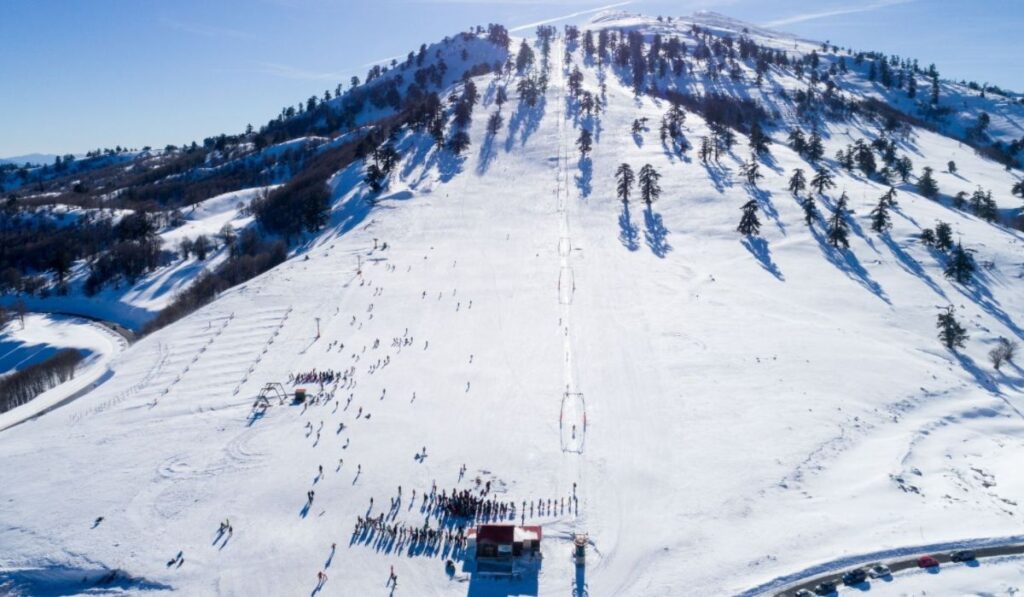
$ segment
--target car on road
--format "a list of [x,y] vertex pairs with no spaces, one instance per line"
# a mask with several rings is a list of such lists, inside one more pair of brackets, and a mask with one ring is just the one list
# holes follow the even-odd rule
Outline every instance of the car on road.
[[798,589],[793,595],[793,597],[815,597],[815,593],[810,590],[806,589]]
[[976,560],[976,556],[974,552],[969,550],[957,550],[959,551],[954,551],[949,554],[949,557],[952,562],[964,562]]
[[917,564],[919,568],[929,568],[938,567],[940,564],[936,558],[929,555],[918,557]]
[[863,569],[857,568],[847,572],[842,575],[842,583],[849,586],[857,585],[867,580],[867,574]]
[[874,579],[882,578],[890,576],[892,573],[889,567],[883,563],[877,562],[879,563],[874,563],[867,566],[869,576]]
[[814,594],[821,596],[828,595],[832,594],[836,592],[836,584],[831,581],[823,581],[814,587]]

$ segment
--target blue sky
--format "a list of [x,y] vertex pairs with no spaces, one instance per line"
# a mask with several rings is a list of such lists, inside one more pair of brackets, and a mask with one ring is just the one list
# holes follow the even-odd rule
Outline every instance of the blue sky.
[[[356,75],[363,76],[369,65],[474,25],[497,21],[511,28],[599,8],[616,0],[340,0],[173,0],[4,0],[0,7],[0,157],[37,152],[78,153],[97,147],[177,144],[266,122],[286,104],[292,104]],[[708,8],[732,17],[855,48],[881,50],[936,63],[944,77],[976,79],[1024,92],[1021,33],[1024,22],[1024,2],[1017,0],[778,0],[637,0],[620,8],[648,14],[682,15]],[[555,23],[586,20],[589,15],[581,15]]]

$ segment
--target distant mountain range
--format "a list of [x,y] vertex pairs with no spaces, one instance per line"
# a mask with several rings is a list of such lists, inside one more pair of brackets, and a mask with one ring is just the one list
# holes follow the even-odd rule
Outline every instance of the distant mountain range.
[[21,165],[27,163],[37,165],[51,164],[55,162],[57,154],[51,154],[31,153],[33,154],[28,154],[3,158],[0,158],[0,164],[16,164]]

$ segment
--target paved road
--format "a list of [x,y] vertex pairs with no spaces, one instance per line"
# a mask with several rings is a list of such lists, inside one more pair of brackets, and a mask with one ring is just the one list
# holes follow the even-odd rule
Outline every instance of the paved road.
[[[786,589],[773,593],[780,597],[784,596],[788,597],[794,595],[799,589],[807,589],[812,591],[815,586],[824,581],[832,581],[838,586],[842,585],[842,574],[858,566],[849,566],[841,570],[822,574],[789,585]],[[911,568],[917,568],[917,559],[924,555],[932,555],[941,565],[951,563],[948,553],[921,552],[911,555],[905,555],[893,560],[882,560],[894,573]],[[1000,556],[1024,554],[1024,544],[1014,544],[988,547],[968,548],[980,559]],[[900,582],[897,577],[894,582]]]
[[32,313],[53,314],[79,318],[88,320],[98,324],[112,331],[121,336],[131,345],[138,338],[135,332],[117,323],[78,313],[58,311],[32,311]]

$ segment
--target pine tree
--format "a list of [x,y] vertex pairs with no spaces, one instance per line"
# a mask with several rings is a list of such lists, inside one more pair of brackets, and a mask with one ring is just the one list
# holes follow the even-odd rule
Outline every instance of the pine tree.
[[919,178],[917,184],[917,190],[922,196],[933,199],[939,194],[938,186],[932,175],[933,171],[932,167],[924,167],[922,174]]
[[912,162],[908,156],[904,156],[897,160],[896,160],[893,167],[900,176],[900,180],[904,183],[908,182],[910,176],[912,172]]
[[802,155],[806,149],[806,141],[802,130],[798,128],[795,128],[789,132],[788,138],[790,146],[795,152]]
[[448,142],[447,147],[449,150],[457,156],[470,146],[470,137],[465,131],[459,130],[452,135]]
[[497,134],[503,125],[503,118],[500,111],[494,111],[488,119],[487,130],[487,135],[493,136]]
[[834,213],[829,220],[829,228],[827,234],[827,240],[831,246],[835,248],[848,249],[849,245],[848,234],[849,236],[849,226],[845,216],[846,216],[848,198],[845,191],[837,201]]
[[935,68],[934,64],[931,64],[929,70],[929,76],[931,80],[931,87],[930,102],[932,106],[937,106],[939,102],[939,74]]
[[1014,195],[1021,196],[1019,197],[1024,198],[1024,180],[1015,182],[1010,192]]
[[628,204],[629,198],[635,178],[631,167],[626,163],[622,163],[618,168],[616,172],[617,186],[617,196],[623,203]]
[[951,226],[947,223],[941,221],[936,224],[935,231],[935,246],[938,250],[947,251],[953,247],[953,238]]
[[365,183],[370,187],[371,191],[375,193],[380,192],[383,188],[383,182],[387,176],[382,170],[379,165],[375,163],[371,163],[367,167],[364,179]]
[[876,232],[881,234],[887,232],[891,227],[891,219],[888,213],[888,206],[883,196],[874,210],[869,213],[872,217],[871,229]]
[[819,218],[819,213],[813,196],[808,195],[800,201],[800,205],[803,210],[805,223],[809,226],[812,226],[815,221]]
[[592,148],[592,135],[588,129],[582,129],[579,136],[577,143],[582,158],[585,158]]
[[988,222],[995,222],[998,218],[998,207],[993,198],[991,190],[981,192],[981,189],[979,188],[980,195],[977,200],[977,205],[973,205],[975,214]]
[[759,166],[755,155],[751,155],[750,161],[744,162],[741,166],[741,172],[746,178],[749,185],[753,187],[757,186],[757,180],[764,178],[762,174],[759,171]]
[[830,189],[835,187],[833,176],[827,168],[823,167],[819,167],[816,171],[814,178],[811,181],[811,187],[820,195],[824,195],[826,190]]
[[955,318],[955,309],[953,305],[949,305],[946,309],[939,314],[937,318],[937,327],[939,330],[939,337],[944,346],[948,349],[953,351],[964,346],[964,342],[968,339],[968,335],[966,331]]
[[701,137],[701,144],[699,152],[699,157],[703,163],[707,163],[712,155],[713,151],[711,140],[707,136]]
[[793,194],[794,196],[798,196],[800,192],[806,188],[806,181],[803,170],[799,168],[793,170],[793,174],[789,181],[789,189]]
[[920,239],[923,244],[928,247],[934,247],[936,243],[936,238],[934,230],[927,228],[922,230],[920,234]]
[[896,196],[897,192],[894,187],[890,187],[888,191],[881,196],[880,201],[885,204],[887,208],[891,208],[897,206]]
[[977,215],[982,211],[985,200],[985,192],[979,185],[976,190],[972,194],[970,200],[970,206],[973,212]]
[[862,141],[858,140],[854,147],[855,152],[854,154],[857,165],[864,174],[870,177],[876,173],[877,166],[874,153],[870,147]]
[[516,67],[519,74],[521,74],[527,69],[533,65],[535,59],[533,50],[529,46],[528,42],[524,39],[521,43],[516,60]]
[[950,258],[944,271],[944,275],[948,278],[956,281],[961,284],[966,284],[970,282],[975,271],[976,267],[973,257],[969,252],[963,249],[962,245],[958,242],[951,252]]
[[762,156],[770,153],[769,145],[771,144],[771,140],[769,136],[765,134],[759,123],[755,122],[751,127],[749,143],[751,149],[757,156]]
[[807,143],[805,153],[808,160],[813,163],[816,163],[824,157],[825,150],[819,133],[815,130],[812,133]]
[[649,206],[660,196],[661,190],[658,181],[661,176],[650,164],[645,164],[641,169],[638,176],[641,195],[644,202]]
[[756,236],[759,234],[760,222],[757,216],[758,205],[756,201],[751,199],[742,206],[743,213],[739,224],[737,230],[740,233],[747,236]]

